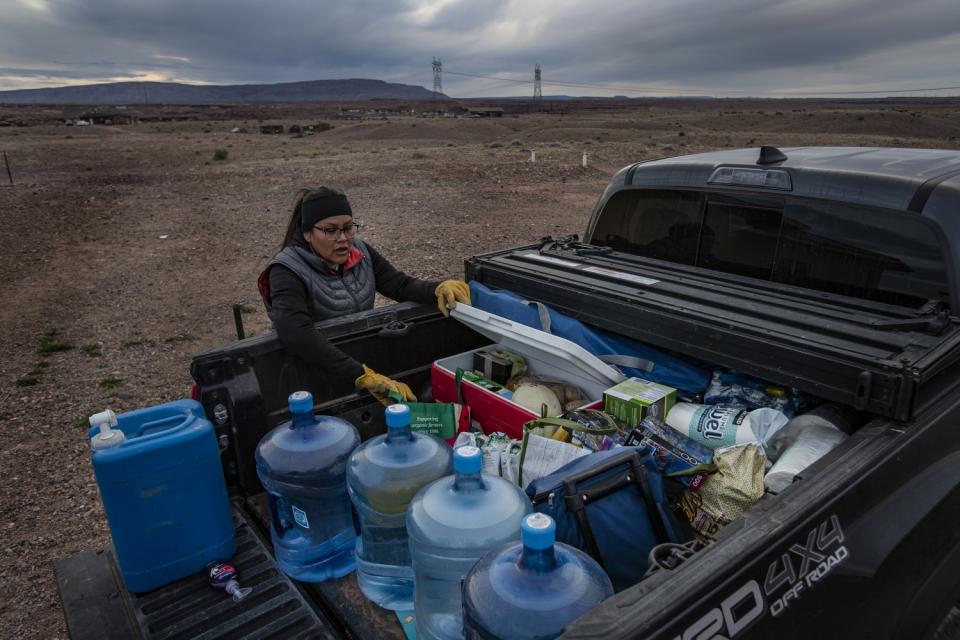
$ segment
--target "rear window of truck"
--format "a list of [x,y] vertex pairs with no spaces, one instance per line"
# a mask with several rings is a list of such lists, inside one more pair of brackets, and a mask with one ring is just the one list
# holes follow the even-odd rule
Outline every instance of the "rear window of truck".
[[914,307],[931,300],[950,302],[944,258],[935,232],[914,214],[848,204],[796,198],[769,198],[752,202],[749,197],[737,198],[686,191],[652,190],[624,190],[613,195],[602,210],[594,228],[592,242],[632,254],[778,282],[843,295]]

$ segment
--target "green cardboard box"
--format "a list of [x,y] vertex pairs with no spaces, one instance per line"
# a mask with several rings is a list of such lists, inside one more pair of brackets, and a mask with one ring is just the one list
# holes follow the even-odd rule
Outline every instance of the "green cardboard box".
[[631,427],[636,427],[646,416],[652,416],[664,421],[667,413],[676,402],[676,389],[638,378],[629,378],[604,392],[604,411]]

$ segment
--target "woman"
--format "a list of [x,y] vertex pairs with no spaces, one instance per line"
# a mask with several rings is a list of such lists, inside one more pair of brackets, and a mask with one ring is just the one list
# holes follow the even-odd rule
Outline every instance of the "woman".
[[470,303],[469,287],[462,280],[447,280],[439,283],[416,279],[396,269],[373,248],[355,237],[361,225],[353,219],[351,207],[344,193],[334,189],[321,187],[313,190],[302,190],[288,225],[282,249],[271,261],[258,280],[260,291],[279,338],[288,350],[310,364],[321,367],[333,375],[355,379],[356,387],[369,390],[379,401],[387,403],[390,391],[402,394],[409,401],[417,400],[407,385],[377,373],[352,358],[333,345],[314,328],[315,322],[373,308],[376,291],[397,301],[436,302],[444,315],[459,302]]

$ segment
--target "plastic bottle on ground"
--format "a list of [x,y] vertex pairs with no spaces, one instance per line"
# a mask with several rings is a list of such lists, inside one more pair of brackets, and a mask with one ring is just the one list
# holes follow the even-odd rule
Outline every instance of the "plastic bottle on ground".
[[521,541],[509,543],[487,553],[469,572],[463,584],[464,626],[466,639],[503,640],[545,640],[558,637],[569,623],[613,594],[613,587],[610,580],[596,561],[578,549],[555,541],[555,523],[547,514],[535,513],[524,518],[521,531]]
[[454,450],[454,475],[440,479],[423,488],[414,498],[407,513],[407,526],[415,583],[416,637],[420,640],[456,640],[463,637],[461,582],[475,562],[489,550],[507,542],[519,540],[521,520],[532,511],[530,500],[519,487],[501,478],[482,474],[482,453],[477,447],[464,446]]
[[395,404],[385,408],[387,434],[372,438],[358,447],[350,457],[347,469],[348,492],[359,518],[361,533],[356,542],[357,581],[365,596],[380,606],[391,610],[408,610],[413,608],[414,585],[406,526],[406,514],[409,503],[423,486],[452,473],[452,449],[447,443],[429,435],[413,432],[410,423],[410,408],[404,404]]
[[239,583],[238,573],[235,567],[230,563],[223,561],[216,561],[207,566],[208,574],[208,581],[211,587],[215,589],[222,590],[232,597],[233,602],[240,602],[252,592],[252,587],[241,587]]
[[313,399],[309,392],[299,390],[288,397],[291,420],[280,425],[264,436],[255,450],[258,476],[268,494],[272,538],[278,565],[289,577],[306,582],[319,582],[349,574],[355,567],[354,549],[356,536],[351,505],[346,488],[346,467],[349,456],[359,443],[359,434],[354,426],[340,418],[312,415]]

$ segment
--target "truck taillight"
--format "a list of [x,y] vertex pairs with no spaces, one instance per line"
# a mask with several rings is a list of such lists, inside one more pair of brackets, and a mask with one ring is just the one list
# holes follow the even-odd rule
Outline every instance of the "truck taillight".
[[197,384],[193,384],[195,385],[192,385],[191,392],[190,396],[192,400],[198,401],[199,399],[199,388]]
[[783,170],[734,167],[718,167],[708,179],[708,184],[757,187],[790,191],[792,190],[792,181],[789,173]]

